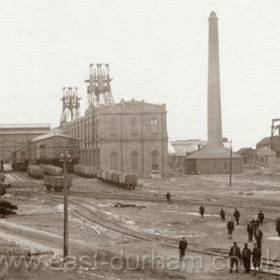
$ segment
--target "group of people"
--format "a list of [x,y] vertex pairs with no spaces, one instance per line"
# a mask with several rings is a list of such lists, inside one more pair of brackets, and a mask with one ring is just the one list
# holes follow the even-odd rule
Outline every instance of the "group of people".
[[[231,247],[229,252],[230,264],[230,272],[232,273],[234,266],[236,267],[236,272],[238,272],[238,268],[242,260],[242,262],[246,273],[249,273],[251,268],[251,261],[255,270],[260,270],[262,251],[262,245],[263,233],[259,227],[263,225],[265,218],[264,214],[262,210],[260,210],[257,216],[256,216],[249,222],[247,226],[248,242],[254,242],[252,250],[248,247],[248,243],[244,243],[244,247],[242,250],[237,246],[237,242],[233,242],[233,246]],[[184,236],[179,243],[180,261],[184,258],[187,248],[188,244]],[[232,239],[232,234],[234,230],[235,226],[234,219],[230,217],[227,223],[228,239]],[[233,214],[237,227],[239,224],[241,215],[239,210],[236,207]],[[221,207],[220,214],[221,219],[224,223],[226,219],[225,210]],[[276,230],[280,237],[280,217],[276,219]],[[202,219],[205,213],[205,209],[202,203],[199,208],[199,212]],[[168,203],[172,203],[169,196],[170,202]]]
[[244,247],[241,252],[240,248],[237,246],[237,242],[233,242],[233,246],[231,247],[229,252],[230,264],[230,273],[232,273],[234,265],[236,268],[236,272],[239,272],[238,267],[241,259],[245,270],[245,273],[249,273],[251,269],[251,260],[252,258],[253,265],[255,270],[259,270],[261,262],[261,257],[262,253],[260,248],[258,248],[257,243],[254,243],[254,247],[252,250],[249,248],[247,243],[244,243]]

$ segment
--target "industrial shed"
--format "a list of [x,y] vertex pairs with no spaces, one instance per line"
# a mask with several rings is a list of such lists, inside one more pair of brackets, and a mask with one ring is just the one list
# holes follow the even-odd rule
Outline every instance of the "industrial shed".
[[72,138],[68,135],[64,134],[54,131],[50,132],[50,133],[36,137],[29,143],[16,151],[16,163],[23,162],[38,164],[43,163],[52,164],[58,166],[62,165],[60,161],[59,161],[61,153],[65,150],[67,150],[71,156],[72,161],[71,165],[77,163],[79,159],[79,147],[78,140]]
[[214,147],[209,150],[206,146],[200,150],[189,155],[185,160],[185,173],[190,174],[224,174],[230,172],[230,165],[232,160],[232,173],[242,173],[243,168],[242,161],[242,156],[235,154],[237,153],[232,153],[232,159],[231,158],[231,153],[229,149],[221,147]]

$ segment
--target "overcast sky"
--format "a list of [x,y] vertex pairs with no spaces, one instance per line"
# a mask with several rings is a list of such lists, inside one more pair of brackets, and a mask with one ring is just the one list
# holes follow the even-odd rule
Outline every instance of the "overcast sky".
[[215,11],[219,19],[220,55],[223,131],[223,136],[232,138],[235,148],[255,145],[261,138],[270,134],[271,118],[280,118],[280,1],[249,1],[243,0],[235,1],[137,0],[126,1],[104,0],[44,0],[22,1],[0,0],[0,123],[51,123],[53,127],[58,125],[61,112],[61,95],[63,86],[78,87],[82,100],[83,112],[86,105],[86,85],[83,81],[88,77],[88,63],[109,63],[112,79],[112,89],[115,101],[134,99],[157,103],[166,103],[168,112],[168,132],[170,140],[199,138],[206,139],[207,135],[207,82],[208,18],[211,11]]

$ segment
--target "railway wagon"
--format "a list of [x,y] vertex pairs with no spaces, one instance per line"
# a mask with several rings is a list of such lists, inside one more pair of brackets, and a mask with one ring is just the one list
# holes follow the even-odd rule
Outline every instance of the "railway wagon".
[[62,169],[63,168],[52,165],[47,165],[41,164],[40,167],[42,168],[43,172],[45,175],[60,176],[62,175]]
[[28,175],[36,179],[42,179],[43,177],[43,170],[40,166],[36,165],[28,165],[27,170]]
[[120,173],[115,171],[109,170],[100,170],[102,171],[98,172],[98,177],[97,177],[100,181],[105,183],[114,185],[119,186],[125,188],[131,189],[135,189],[137,185],[138,181],[138,177],[137,176],[132,174],[128,174]]
[[88,178],[95,178],[97,176],[96,171],[96,169],[94,167],[90,166],[83,165],[79,164],[75,165],[74,166],[74,171],[77,175]]
[[[64,176],[60,176],[44,175],[44,184],[49,192],[53,190],[57,192],[59,192],[63,190],[64,188]],[[72,185],[72,176],[68,175],[67,178],[68,178],[67,183],[68,188],[69,190]]]
[[0,174],[0,183],[4,183],[5,181],[6,176],[4,174]]

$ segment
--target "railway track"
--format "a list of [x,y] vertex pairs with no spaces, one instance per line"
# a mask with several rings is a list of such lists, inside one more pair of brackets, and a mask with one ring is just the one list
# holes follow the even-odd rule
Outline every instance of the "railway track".
[[[74,207],[74,211],[78,216],[86,221],[94,223],[115,232],[144,241],[155,243],[164,246],[176,249],[177,251],[177,247],[178,239],[170,238],[158,235],[132,230],[120,225],[97,214],[93,210],[72,198],[68,202],[77,207]],[[214,257],[217,256],[222,257],[226,259],[228,258],[228,250],[220,248],[213,248],[201,247],[200,245],[191,243],[188,247],[188,251],[199,254],[209,255]],[[280,259],[272,259],[264,257],[262,260],[262,268],[259,272],[269,275],[273,275],[280,276]],[[44,195],[44,197],[62,203],[63,199],[58,197],[54,197],[51,195]]]
[[[120,200],[134,201],[157,202],[166,203],[165,198],[160,198],[155,194],[144,194],[140,191],[136,191],[117,189],[118,194],[115,193],[114,187],[110,187],[110,189],[106,190],[107,185],[104,189],[101,183],[98,187],[91,191],[91,193],[80,191],[76,191],[70,190],[69,202],[76,206],[74,210],[76,214],[83,219],[124,235],[132,237],[144,241],[156,243],[165,246],[175,248],[177,249],[177,240],[174,239],[142,232],[135,231],[119,225],[97,214],[92,210],[76,200],[77,199],[86,197],[89,198],[101,199]],[[191,244],[187,250],[195,253],[204,254],[212,256],[220,256],[227,258],[228,253],[226,249],[212,248],[208,248],[202,247],[197,244]],[[280,260],[276,259],[263,258],[262,265],[263,267],[261,271],[263,273],[280,276]],[[183,199],[173,199],[174,203],[179,203],[197,205],[203,201],[204,205],[212,207],[224,207],[223,203],[193,199],[188,197]],[[42,191],[35,194],[60,203],[63,201],[60,193],[46,194],[46,191]],[[237,203],[235,204],[227,204],[227,207],[237,207],[247,209],[259,209],[259,206],[246,205],[243,203]],[[266,211],[275,211],[279,212],[280,207],[268,205],[266,205],[261,208]],[[42,187],[42,183],[39,183],[34,180],[31,180],[32,184]]]

